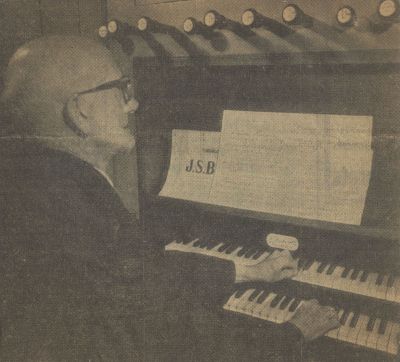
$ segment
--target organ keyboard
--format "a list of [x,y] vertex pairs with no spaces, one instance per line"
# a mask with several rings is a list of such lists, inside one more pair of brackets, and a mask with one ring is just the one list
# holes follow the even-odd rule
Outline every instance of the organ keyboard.
[[[381,300],[400,304],[400,277],[394,274],[387,274],[372,272],[354,267],[338,265],[334,263],[325,262],[301,257],[298,260],[298,274],[292,279],[296,281],[313,285],[360,295]],[[266,246],[246,246],[233,242],[222,242],[205,239],[183,240],[174,241],[168,244],[165,249],[171,251],[191,252],[237,262],[246,265],[255,265],[268,258],[270,252]]]
[[[395,321],[361,313],[355,310],[345,309],[338,309],[338,315],[341,326],[340,327],[325,334],[326,337],[360,346],[394,355],[398,354],[398,340],[400,329],[400,324]],[[240,288],[233,293],[224,306],[225,310],[242,314],[280,324],[289,321],[294,314],[302,304],[304,300],[294,297],[292,297],[261,288]]]

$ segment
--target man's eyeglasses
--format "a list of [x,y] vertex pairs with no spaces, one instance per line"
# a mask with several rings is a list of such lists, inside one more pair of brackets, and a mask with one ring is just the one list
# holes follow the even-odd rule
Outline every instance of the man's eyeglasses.
[[76,96],[87,94],[110,89],[116,88],[121,90],[125,103],[127,103],[134,99],[134,91],[132,83],[130,77],[122,77],[122,78],[104,83],[93,88],[76,93]]

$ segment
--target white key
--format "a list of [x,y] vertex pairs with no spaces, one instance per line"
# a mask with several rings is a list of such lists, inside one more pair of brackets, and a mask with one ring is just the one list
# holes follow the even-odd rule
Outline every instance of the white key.
[[254,287],[253,289],[249,289],[240,297],[238,302],[236,303],[235,307],[237,311],[245,311],[247,307],[247,306],[250,302],[248,299],[250,296],[255,290]]
[[269,294],[265,300],[261,303],[255,303],[257,304],[255,308],[253,310],[253,315],[256,316],[261,316],[263,312],[275,297],[277,295],[274,293],[269,293]]
[[358,321],[357,321],[356,325],[352,328],[350,328],[350,330],[346,338],[347,340],[347,342],[351,343],[356,344],[358,335],[360,332],[363,325],[362,319],[365,317],[363,315],[359,315]]
[[325,267],[321,273],[317,272],[316,274],[315,281],[316,279],[316,284],[325,287],[329,287],[331,283],[331,276],[326,274],[327,270],[328,270],[330,266],[329,264],[325,266]]
[[239,247],[233,251],[230,255],[235,258],[239,258],[242,257],[237,255],[240,251],[244,249],[244,246],[241,246]]
[[387,275],[386,274],[383,278],[383,280],[382,284],[378,286],[378,285],[376,286],[377,294],[377,298],[379,298],[385,300],[386,298],[387,288],[388,290],[387,285],[389,276]]
[[287,305],[284,309],[280,309],[280,305],[285,301],[287,301],[287,298],[290,298],[286,296],[285,297],[277,306],[276,309],[277,309],[276,313],[275,318],[276,323],[280,324],[284,322],[287,314]]
[[264,319],[269,321],[273,321],[274,320],[275,308],[272,308],[270,305],[273,300],[276,296],[276,294],[274,293],[270,293],[274,295],[273,298],[270,299],[269,303],[265,305],[264,309],[261,311],[260,316]]
[[278,304],[273,307],[270,305],[269,307],[271,311],[270,318],[271,316],[271,321],[275,323],[279,323],[279,319],[281,312],[279,308],[279,306],[281,303],[286,297],[281,297],[278,303]]
[[367,345],[367,341],[370,333],[367,329],[367,326],[370,319],[370,318],[371,317],[366,315],[364,319],[363,317],[362,320],[363,321],[359,322],[363,324],[360,327],[360,331],[357,337],[357,344],[361,346],[365,346]]
[[314,261],[310,267],[306,270],[304,270],[302,274],[303,280],[307,283],[314,285],[318,285],[316,276],[318,267],[321,263],[317,261]]
[[320,279],[321,285],[327,288],[330,288],[332,284],[332,278],[333,273],[329,275],[327,273],[328,270],[331,266],[331,264],[328,264],[320,275]]
[[[356,277],[356,279],[352,280],[351,280],[350,291],[351,289],[352,293],[359,294],[360,291],[362,286],[360,285],[362,284],[360,281],[361,277],[363,273],[363,271],[359,271]],[[351,276],[349,277],[351,278]]]
[[377,318],[374,325],[372,332],[369,335],[367,341],[367,347],[374,349],[376,349],[377,343],[378,338],[379,336],[378,332],[381,321],[381,319]]
[[[370,274],[367,274],[367,278],[362,282],[363,281],[359,280],[357,288],[357,293],[361,295],[369,295],[368,293],[370,280],[368,279]],[[360,276],[360,280],[363,274],[365,272],[362,272]]]
[[338,288],[341,282],[341,276],[345,268],[342,266],[337,266],[331,275],[331,283],[329,287],[333,289],[340,289]]
[[386,299],[389,301],[400,303],[400,278],[396,278],[394,283],[392,287],[388,288]]
[[388,347],[390,337],[392,328],[393,326],[393,322],[389,321],[388,321],[385,332],[383,335],[379,335],[377,342],[377,348],[378,350],[386,352]]
[[[239,292],[235,292],[229,299],[227,303],[226,302],[226,306],[228,306],[230,310],[234,310],[235,312],[238,308],[238,304],[239,306],[242,302],[243,304],[243,298],[242,300],[243,295],[239,297],[236,297],[236,294]],[[247,290],[245,293],[248,292]]]
[[304,282],[303,277],[304,279],[303,274],[304,276],[304,270],[299,270],[299,271],[292,279],[296,281],[303,282]]
[[237,303],[241,302],[240,301],[240,298],[237,298],[236,295],[237,292],[235,292],[229,299],[225,304],[225,306],[229,307],[230,310],[235,310],[236,308]]
[[367,280],[366,282],[368,286],[367,287],[365,290],[365,294],[363,295],[369,296],[375,298],[377,297],[377,288],[376,282],[378,275],[377,273],[370,273],[368,276]]
[[245,312],[250,315],[253,315],[254,311],[258,304],[256,301],[258,297],[262,294],[262,290],[258,290],[258,292],[256,296],[251,301],[249,300],[246,307]]
[[350,312],[345,322],[339,329],[337,338],[340,340],[346,341],[347,340],[347,336],[349,333],[351,328],[350,327],[350,323],[354,315],[354,312]]
[[295,301],[295,298],[293,298],[289,303],[287,307],[285,309],[286,313],[284,317],[284,322],[286,322],[290,320],[293,316],[295,312],[297,309],[296,307],[296,310],[292,312],[293,311],[289,311],[289,310],[291,306]]
[[387,348],[388,353],[390,353],[394,355],[397,355],[399,347],[398,342],[399,341],[400,325],[399,323],[394,323],[392,327],[391,333],[389,339],[388,350]]

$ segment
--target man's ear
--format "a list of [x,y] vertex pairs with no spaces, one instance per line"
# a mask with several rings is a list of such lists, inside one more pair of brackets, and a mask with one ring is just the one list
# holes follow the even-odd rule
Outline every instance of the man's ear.
[[86,131],[88,120],[87,116],[80,111],[77,99],[77,95],[69,98],[64,107],[63,112],[63,118],[66,125],[77,135],[82,138],[87,138],[88,136]]

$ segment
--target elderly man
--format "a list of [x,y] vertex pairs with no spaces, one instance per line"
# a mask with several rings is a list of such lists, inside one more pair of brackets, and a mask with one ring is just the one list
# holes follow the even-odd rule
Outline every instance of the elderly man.
[[[2,96],[4,128],[8,128],[7,137],[3,137],[0,187],[1,323],[1,361],[184,361],[263,360],[283,358],[287,360],[298,356],[297,346],[304,340],[312,340],[339,324],[334,311],[313,301],[305,303],[289,324],[269,330],[264,326],[249,321],[253,334],[242,328],[225,326],[222,319],[211,306],[219,306],[232,284],[236,281],[258,280],[273,281],[292,276],[296,271],[296,264],[289,253],[278,252],[258,266],[245,268],[197,256],[161,255],[142,242],[139,228],[121,202],[108,175],[109,162],[116,153],[133,148],[135,141],[128,128],[128,115],[138,108],[129,79],[123,77],[106,49],[91,40],[75,37],[60,37],[54,36],[33,41],[20,48],[13,56],[6,71],[5,86]],[[279,347],[281,340],[292,341],[291,345]]]

